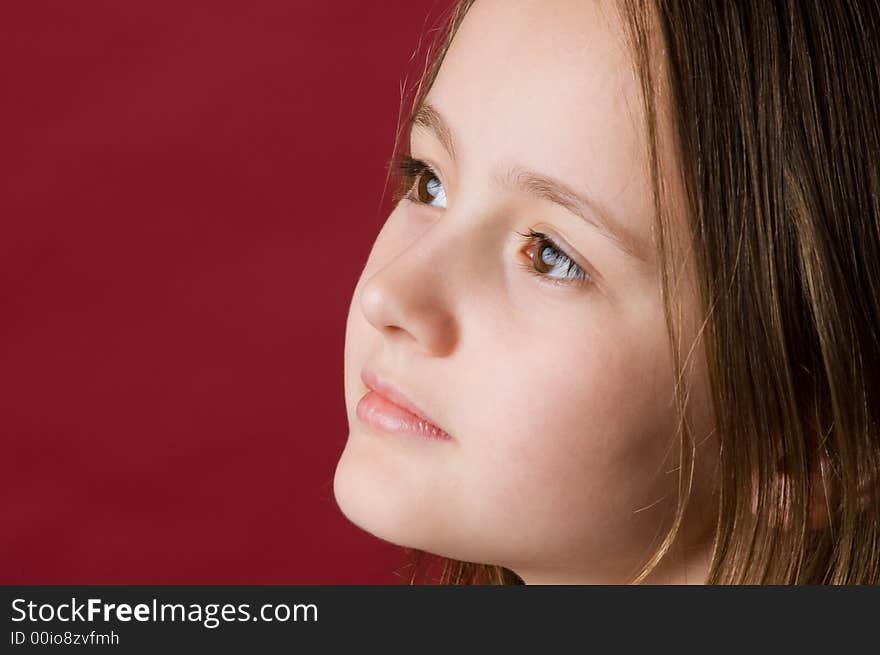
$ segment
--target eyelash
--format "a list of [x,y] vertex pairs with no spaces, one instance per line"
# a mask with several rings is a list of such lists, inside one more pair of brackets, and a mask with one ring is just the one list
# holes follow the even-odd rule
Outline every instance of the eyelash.
[[[583,286],[590,282],[591,276],[580,266],[549,236],[544,233],[530,229],[527,233],[516,232],[522,239],[531,244],[533,249],[528,262],[517,262],[522,268],[542,281],[553,285],[572,286]],[[439,180],[439,177],[430,165],[421,160],[406,155],[392,160],[391,165],[400,183],[394,195],[393,201],[395,205],[403,199],[418,204],[429,204],[420,198],[418,182],[422,181],[422,176],[427,174]],[[536,268],[537,263],[545,267],[549,266],[541,259],[536,259],[536,255],[541,255],[548,249],[552,251],[555,262],[547,271],[561,264],[564,269],[564,278],[549,277],[543,271]]]
[[[590,282],[590,275],[569,256],[547,234],[531,229],[526,233],[515,232],[527,242],[533,244],[533,249],[528,262],[518,262],[523,269],[537,277],[542,281],[555,285],[568,286],[583,286]],[[539,262],[550,271],[560,265],[564,270],[562,278],[547,276],[544,271],[535,268],[535,264]],[[546,250],[550,250],[554,253],[553,258],[557,262],[549,266],[540,259],[536,260],[536,256],[542,255]]]
[[391,165],[394,173],[400,182],[393,199],[394,205],[403,200],[408,200],[420,204],[428,204],[418,197],[416,182],[421,180],[422,176],[427,173],[439,180],[439,177],[430,165],[409,155],[392,160]]

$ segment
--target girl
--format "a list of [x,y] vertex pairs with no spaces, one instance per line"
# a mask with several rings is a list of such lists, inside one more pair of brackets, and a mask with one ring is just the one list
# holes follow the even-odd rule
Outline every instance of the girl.
[[880,104],[880,10],[875,0],[722,2],[577,0],[464,0],[455,7],[438,51],[418,90],[402,150],[395,158],[401,189],[354,291],[347,324],[344,383],[350,432],[333,481],[337,503],[351,521],[380,538],[443,558],[443,583],[877,583],[880,579]]

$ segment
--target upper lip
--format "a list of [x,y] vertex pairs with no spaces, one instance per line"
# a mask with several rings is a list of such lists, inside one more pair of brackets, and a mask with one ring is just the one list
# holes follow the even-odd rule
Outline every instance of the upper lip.
[[372,370],[368,368],[364,368],[361,372],[361,379],[367,387],[385,397],[394,403],[402,407],[423,420],[446,432],[445,430],[432,419],[415,403],[395,387],[386,379],[381,378]]

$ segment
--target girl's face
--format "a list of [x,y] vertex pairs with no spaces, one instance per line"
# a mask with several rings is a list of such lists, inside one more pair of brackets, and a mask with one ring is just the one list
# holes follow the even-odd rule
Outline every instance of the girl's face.
[[[652,206],[638,83],[620,20],[611,3],[574,0],[478,0],[454,40],[411,136],[411,156],[430,168],[417,172],[410,198],[398,203],[378,236],[353,295],[347,324],[344,384],[350,432],[335,474],[334,491],[341,510],[355,524],[385,540],[461,560],[504,565],[530,582],[622,582],[636,572],[668,521],[677,486],[673,371],[659,283],[658,257],[652,244]],[[365,369],[406,396],[452,438],[425,438],[374,427],[356,407],[369,389],[362,376]],[[666,579],[701,575],[711,516],[687,517],[685,546]],[[694,372],[696,415],[706,415],[702,365]],[[703,507],[706,493],[698,467],[695,493],[696,507]],[[682,297],[692,297],[692,270],[686,266]]]

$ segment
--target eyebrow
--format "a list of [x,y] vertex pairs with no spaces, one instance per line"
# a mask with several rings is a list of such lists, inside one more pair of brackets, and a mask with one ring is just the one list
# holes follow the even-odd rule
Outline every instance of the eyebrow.
[[[562,207],[591,225],[628,255],[646,263],[649,258],[645,246],[619,223],[611,220],[607,211],[603,210],[597,202],[586,196],[577,192],[565,183],[552,177],[514,165],[502,173],[495,176],[494,180],[499,186],[513,188],[528,194],[539,199],[548,201]],[[413,115],[411,122],[413,127],[421,127],[434,134],[449,154],[452,159],[456,160],[456,154],[454,134],[440,112],[429,103],[423,103]]]

